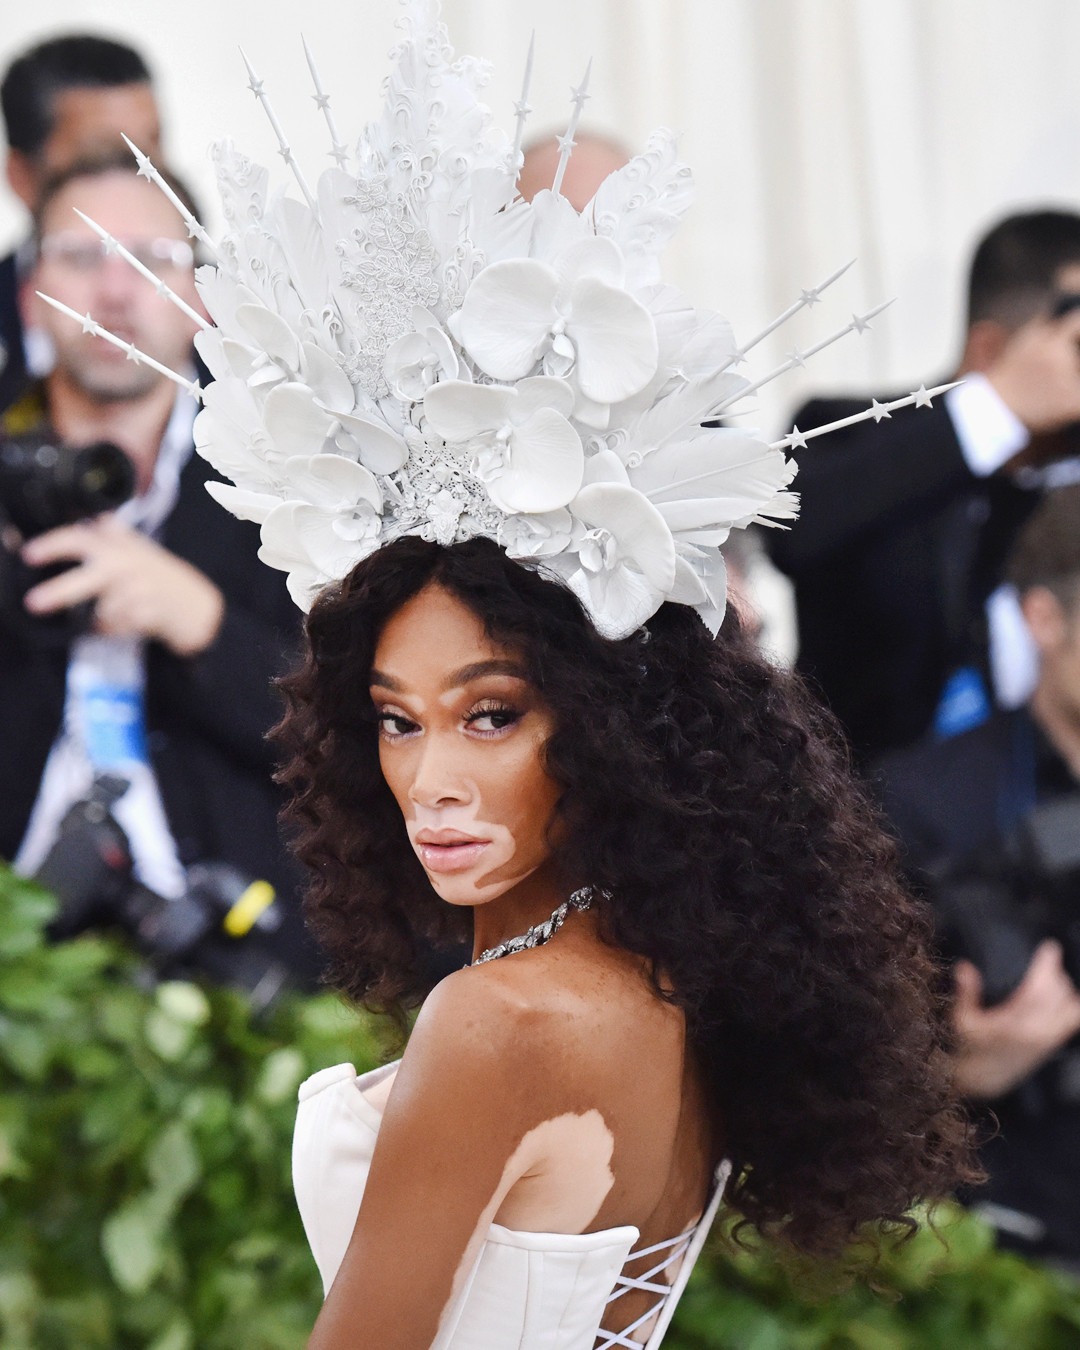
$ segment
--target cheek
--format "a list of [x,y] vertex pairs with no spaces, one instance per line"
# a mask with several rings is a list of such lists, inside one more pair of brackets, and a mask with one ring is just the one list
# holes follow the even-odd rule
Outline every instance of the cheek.
[[546,854],[549,850],[550,827],[560,793],[558,787],[543,769],[536,752],[519,757],[514,765],[502,774],[489,778],[481,802],[481,815],[506,827],[515,850]]
[[403,815],[407,815],[409,803],[408,796],[409,779],[405,758],[400,749],[396,750],[379,741],[379,763],[384,781]]

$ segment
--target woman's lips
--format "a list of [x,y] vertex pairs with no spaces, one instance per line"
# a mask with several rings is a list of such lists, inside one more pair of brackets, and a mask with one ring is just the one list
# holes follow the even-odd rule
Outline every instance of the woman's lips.
[[422,863],[429,872],[450,873],[468,870],[475,865],[488,845],[487,840],[460,840],[444,843],[438,843],[417,841],[416,847]]

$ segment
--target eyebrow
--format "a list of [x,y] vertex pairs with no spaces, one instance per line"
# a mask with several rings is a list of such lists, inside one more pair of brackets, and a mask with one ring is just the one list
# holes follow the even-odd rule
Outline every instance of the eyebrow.
[[[480,678],[493,675],[504,675],[523,680],[528,679],[519,663],[504,658],[487,660],[469,664],[451,673],[442,684],[443,691],[460,687]],[[401,682],[386,673],[373,668],[370,673],[369,683],[396,693],[406,693],[405,687]]]

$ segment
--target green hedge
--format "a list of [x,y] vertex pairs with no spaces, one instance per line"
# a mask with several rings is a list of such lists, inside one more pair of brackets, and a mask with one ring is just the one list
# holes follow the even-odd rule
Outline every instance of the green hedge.
[[[153,986],[127,949],[109,937],[89,936],[58,945],[45,944],[42,931],[54,908],[50,898],[0,869],[0,1345],[15,1350],[299,1350],[318,1310],[319,1284],[292,1201],[288,1162],[297,1085],[310,1071],[346,1059],[362,1070],[382,1061],[393,1048],[392,1032],[380,1021],[359,1018],[330,995],[288,999],[257,1020],[237,993],[174,982]],[[696,1272],[668,1341],[671,1350],[925,1350],[979,1347],[1033,1350],[1080,1346],[1080,1286],[995,1250],[988,1229],[956,1213],[946,1221],[947,1248],[927,1230],[886,1261],[880,1279],[892,1293],[881,1297],[860,1284],[818,1303],[800,1299],[767,1254],[712,1250]]]

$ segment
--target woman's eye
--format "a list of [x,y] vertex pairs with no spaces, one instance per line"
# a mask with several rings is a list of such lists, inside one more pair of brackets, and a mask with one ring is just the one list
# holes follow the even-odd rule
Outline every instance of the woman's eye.
[[522,713],[510,707],[498,706],[474,709],[465,719],[470,729],[482,733],[493,734],[505,729],[520,719]]
[[384,712],[379,714],[377,718],[380,734],[387,738],[395,738],[407,735],[416,729],[416,724],[401,714],[390,712]]

